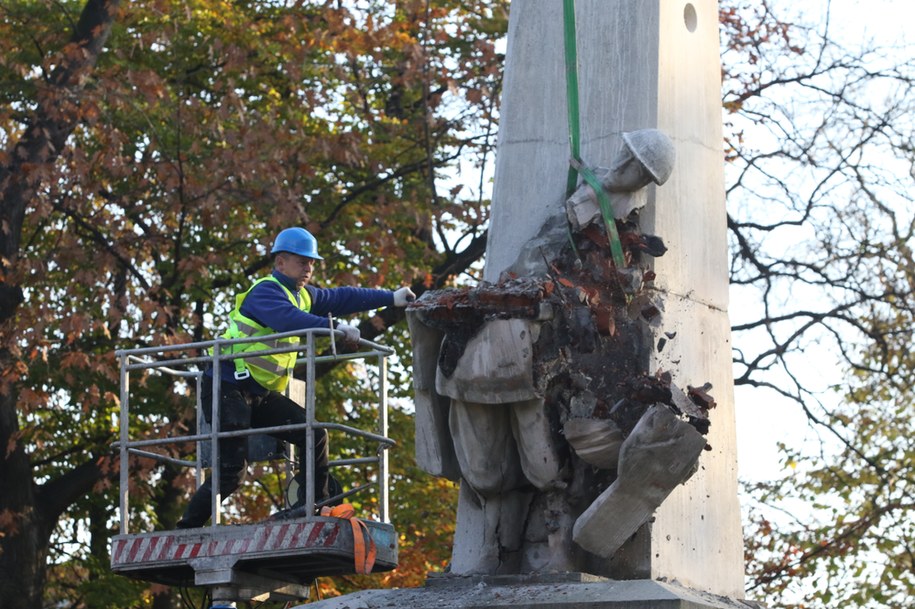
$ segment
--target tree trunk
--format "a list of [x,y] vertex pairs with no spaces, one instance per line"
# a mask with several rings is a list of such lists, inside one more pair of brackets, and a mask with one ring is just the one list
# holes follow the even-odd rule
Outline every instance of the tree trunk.
[[[16,394],[7,389],[0,397],[0,447],[15,446],[0,461],[0,487],[3,491],[0,495],[0,546],[0,596],[8,608],[20,607],[18,599],[30,599],[26,602],[33,607],[38,606],[44,581],[44,564],[46,556],[46,544],[39,543],[40,535],[34,519],[34,488],[29,461],[21,444],[12,440],[19,430],[16,412]],[[4,350],[0,363],[5,369],[10,360],[9,353]]]
[[91,462],[39,487],[35,484],[29,459],[20,436],[17,377],[20,360],[10,349],[16,339],[15,313],[22,302],[22,289],[14,278],[26,208],[44,181],[54,174],[47,170],[55,163],[69,136],[80,119],[78,101],[82,81],[94,66],[111,30],[119,0],[87,0],[68,45],[53,61],[56,66],[38,96],[36,111],[20,140],[8,151],[7,162],[0,166],[0,342],[0,489],[0,589],[0,596],[6,609],[30,609],[40,606],[45,579],[49,537],[60,515],[76,498],[89,491],[100,475],[99,468]]

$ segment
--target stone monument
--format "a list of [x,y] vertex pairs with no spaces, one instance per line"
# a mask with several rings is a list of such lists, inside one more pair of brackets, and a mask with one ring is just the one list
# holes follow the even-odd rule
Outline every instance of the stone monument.
[[[743,542],[737,496],[736,455],[727,300],[728,281],[723,179],[717,3],[713,0],[578,0],[575,4],[582,159],[609,193],[610,208],[602,207],[592,187],[583,184],[569,197],[566,181],[570,155],[561,2],[514,0],[511,5],[493,203],[483,286],[427,294],[407,311],[414,347],[417,461],[429,473],[461,481],[450,581],[536,586],[538,582],[585,586],[597,596],[581,606],[743,607]],[[627,588],[600,587],[601,577],[644,582]],[[688,589],[706,600],[663,605],[660,595],[686,599]],[[350,606],[388,606],[367,591]],[[412,592],[420,605],[444,591]],[[609,255],[615,241],[626,259]],[[564,606],[559,596],[543,606]]]

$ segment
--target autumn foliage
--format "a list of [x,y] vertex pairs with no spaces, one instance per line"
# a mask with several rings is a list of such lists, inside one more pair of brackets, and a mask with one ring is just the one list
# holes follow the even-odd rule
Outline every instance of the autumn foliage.
[[[506,9],[501,2],[379,2],[363,7],[346,3],[143,0],[128,3],[67,1],[5,2],[0,9],[0,177],[3,181],[2,370],[2,486],[23,492],[0,494],[0,596],[19,608],[48,602],[97,607],[161,603],[161,590],[112,576],[107,569],[107,541],[115,525],[114,465],[111,459],[118,399],[115,349],[205,340],[219,331],[233,295],[269,269],[268,247],[278,229],[301,225],[317,234],[325,261],[317,282],[324,285],[440,287],[455,279],[482,255],[487,208],[477,170],[491,154],[502,62],[493,45],[505,29]],[[402,538],[402,569],[387,577],[390,584],[415,585],[447,559],[453,488],[413,471],[409,414],[402,413],[397,428],[394,510]],[[152,375],[137,381],[138,434],[187,430],[193,421],[188,389]],[[172,468],[136,462],[137,519],[152,526],[170,526],[184,505],[188,481]],[[387,313],[363,324],[363,335],[393,344],[409,367],[403,327],[390,331],[397,318]],[[338,378],[326,398],[329,409],[352,389]],[[349,399],[349,416],[359,418],[361,405]],[[40,156],[27,146],[41,141]]]
[[[173,591],[111,575],[107,545],[116,519],[114,442],[118,396],[115,349],[205,340],[218,332],[233,295],[269,268],[268,246],[278,229],[297,224],[316,232],[325,261],[317,282],[327,285],[411,286],[418,292],[472,277],[486,241],[488,164],[492,163],[502,65],[497,43],[505,33],[508,0],[231,1],[220,0],[11,0],[0,3],[0,451],[0,598],[6,607],[168,607],[177,604]],[[784,446],[785,478],[748,489],[760,503],[748,526],[750,595],[805,606],[908,607],[913,596],[911,329],[913,322],[912,115],[911,50],[850,49],[826,19],[795,23],[774,12],[773,2],[721,1],[723,80],[733,293],[751,293],[762,306],[743,309],[735,324],[735,382],[796,402],[828,449],[814,455]],[[454,487],[420,473],[412,462],[407,336],[397,314],[384,310],[360,322],[363,335],[396,347],[401,363],[392,367],[393,517],[401,538],[401,567],[390,575],[318,581],[323,595],[367,585],[411,586],[446,566],[453,527]],[[174,468],[136,461],[134,519],[151,527],[170,527],[182,510],[190,481]],[[189,389],[163,377],[136,378],[137,434],[182,432],[193,424]],[[339,367],[321,378],[321,416],[363,424],[373,416],[358,377]],[[798,371],[809,360],[820,362],[826,344],[844,373],[843,381],[818,393]],[[264,485],[241,497],[238,517],[264,513],[276,503],[275,472],[263,469]]]

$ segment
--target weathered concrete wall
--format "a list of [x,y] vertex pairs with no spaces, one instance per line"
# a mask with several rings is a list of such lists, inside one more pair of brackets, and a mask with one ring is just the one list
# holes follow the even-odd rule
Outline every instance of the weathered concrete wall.
[[[711,413],[712,423],[708,439],[713,451],[703,457],[700,470],[690,483],[674,492],[661,507],[652,534],[653,574],[677,574],[680,582],[700,582],[721,594],[741,598],[743,589],[743,541],[737,497],[736,432],[734,421],[730,329],[727,313],[728,300],[727,231],[724,201],[717,1],[689,2],[661,2],[658,86],[658,127],[675,138],[679,160],[669,182],[657,191],[656,204],[642,215],[643,230],[664,236],[670,251],[667,256],[655,260],[656,286],[663,292],[666,305],[663,330],[678,333],[663,352],[654,356],[652,366],[676,370],[676,378],[711,381],[718,408]],[[706,564],[688,559],[694,554]]]
[[[582,156],[588,166],[608,166],[621,148],[621,132],[657,127],[673,138],[678,157],[671,180],[660,188],[649,187],[649,202],[639,218],[642,232],[663,237],[670,251],[654,262],[657,289],[665,305],[662,321],[648,345],[656,343],[666,332],[675,334],[660,352],[645,353],[649,370],[667,369],[680,384],[711,382],[718,407],[711,412],[710,452],[701,456],[700,471],[666,500],[643,542],[627,549],[627,560],[646,576],[672,578],[688,586],[736,598],[743,597],[743,550],[736,480],[736,454],[727,298],[728,282],[721,143],[720,76],[716,1],[634,0],[626,2],[578,0],[577,9]],[[515,260],[521,247],[535,236],[546,219],[562,212],[569,153],[562,32],[562,2],[515,0],[511,6],[507,63],[485,279],[494,282]]]
[[427,609],[432,606],[441,609],[494,609],[498,608],[531,609],[765,609],[763,605],[720,597],[692,590],[673,582],[660,582],[644,580],[628,581],[617,581],[577,574],[553,574],[534,576],[508,576],[429,579],[425,587],[390,590],[366,590],[339,597],[316,601],[293,609]]

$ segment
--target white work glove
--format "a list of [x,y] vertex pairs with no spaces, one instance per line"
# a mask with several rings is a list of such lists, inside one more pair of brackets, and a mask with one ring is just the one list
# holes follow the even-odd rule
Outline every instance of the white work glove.
[[394,292],[394,305],[398,307],[405,307],[408,303],[413,302],[416,298],[416,296],[409,287],[402,287]]
[[354,346],[358,344],[360,337],[360,333],[359,329],[353,326],[345,324],[336,324],[335,329],[342,332],[344,336],[343,340],[345,344]]

